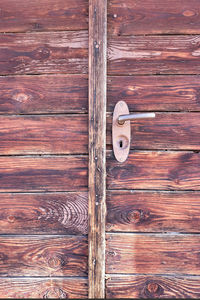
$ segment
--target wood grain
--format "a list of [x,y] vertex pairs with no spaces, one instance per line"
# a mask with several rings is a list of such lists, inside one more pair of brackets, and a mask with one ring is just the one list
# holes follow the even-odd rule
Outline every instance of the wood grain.
[[113,112],[116,103],[121,100],[125,101],[129,107],[130,111],[200,111],[200,75],[188,75],[184,76],[178,75],[168,76],[170,75],[162,76],[156,75],[158,76],[109,76],[108,79],[108,91],[107,89],[108,97],[107,108],[109,112]]
[[43,116],[0,116],[0,154],[73,154],[88,153],[88,139],[87,116],[79,115],[57,116]]
[[72,73],[87,73],[88,57],[88,35],[87,31],[71,31],[67,32],[50,32],[20,33],[0,34],[0,75],[27,74]]
[[7,157],[0,157],[0,192],[16,191],[19,192],[53,191],[80,191],[87,190],[87,167],[88,161],[87,156],[66,156],[26,157],[14,157],[11,156]]
[[[0,114],[5,113],[29,113],[76,113],[87,112],[88,100],[88,81],[85,75],[66,75],[62,75],[16,76],[0,77]],[[200,76],[196,75],[178,76],[109,76],[107,82],[108,86],[107,91],[107,108],[109,112],[113,112],[115,104],[120,100],[125,100],[131,111],[200,111]]]
[[52,278],[51,279],[45,278],[0,278],[0,298],[5,299],[5,298],[22,299],[33,298],[38,299],[51,298],[58,299],[65,298],[78,299],[87,298],[87,278],[82,278],[79,277],[75,278],[58,278],[60,279]]
[[2,0],[0,6],[0,32],[11,32],[34,31],[59,30],[72,30],[87,29],[87,24],[88,6],[86,0],[77,0],[73,1],[67,0],[57,0],[56,3],[52,0],[28,0],[30,1],[22,0]]
[[41,113],[83,113],[87,111],[87,103],[88,91],[87,93],[88,85],[86,75],[52,75],[30,76],[20,75],[22,76],[10,76],[0,77],[0,114],[6,113],[7,114],[17,114],[24,113],[22,114]]
[[116,234],[107,234],[106,273],[112,273],[137,274],[135,273],[144,274],[169,274],[173,275],[181,274],[200,275],[199,264],[199,256],[200,236],[196,235],[165,234],[120,234],[114,233]]
[[65,276],[70,275],[79,276],[83,276],[87,274],[87,241],[85,237],[78,236],[74,237],[70,236],[60,237],[39,237],[35,236],[11,237],[0,237],[0,258],[1,256],[0,273],[1,276]]
[[[88,136],[87,115],[71,115],[63,116],[0,116],[0,154],[63,154],[77,154],[88,153]],[[143,149],[148,150],[161,149],[200,150],[200,117],[199,113],[157,113],[155,119],[147,119],[135,120],[131,125],[131,149]],[[112,148],[112,142],[111,137],[112,117],[107,118],[107,146]],[[188,125],[188,118],[191,120]]]
[[134,191],[108,191],[107,196],[107,231],[146,232],[194,232],[199,233],[200,223],[200,192],[164,192]]
[[89,190],[88,221],[88,241],[89,245],[88,270],[89,298],[94,299],[105,299],[105,232],[106,210],[106,125],[106,102],[107,98],[106,93],[107,67],[107,0],[89,0],[89,144],[88,148],[89,152],[88,179]]
[[200,180],[199,182],[200,174],[200,153],[181,151],[183,152],[157,151],[151,152],[145,151],[141,152],[132,150],[126,162],[122,164],[118,163],[111,154],[108,155],[107,164],[107,185],[108,189],[149,189],[178,190],[200,190]]
[[171,0],[148,0],[143,3],[139,0],[134,1],[130,0],[121,1],[119,0],[110,0],[108,8],[108,27],[109,33],[119,35],[146,34],[195,34],[200,33],[200,9],[198,0],[186,1],[188,0],[179,0],[175,1]]
[[185,299],[192,298],[196,299],[200,297],[200,277],[198,276],[192,277],[188,276],[180,277],[175,276],[171,277],[167,276],[146,276],[134,275],[122,276],[118,276],[110,276],[106,284],[107,288],[106,293],[107,298],[111,299],[116,298],[125,299],[123,298],[146,299],[155,299],[153,298],[168,299],[176,298],[178,299],[183,298]]
[[18,194],[0,194],[0,233],[3,234],[87,234],[88,220],[88,196],[86,192],[75,192],[73,193],[60,193],[22,194],[16,193]]
[[[141,119],[135,120],[131,122],[131,149],[141,149],[152,150],[157,149],[190,150],[200,150],[200,113],[156,113],[156,117],[152,119]],[[112,116],[109,116],[107,124],[107,145],[112,147]]]
[[117,36],[111,37],[108,41],[108,74],[112,75],[155,74],[157,75],[162,74],[200,74],[200,62],[199,57],[200,53],[199,49],[200,43],[200,36],[178,35],[169,36],[168,34],[163,36]]

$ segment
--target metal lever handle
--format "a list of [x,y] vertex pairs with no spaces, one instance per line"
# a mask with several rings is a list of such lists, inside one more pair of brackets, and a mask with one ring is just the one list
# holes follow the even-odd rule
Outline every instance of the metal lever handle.
[[155,113],[139,113],[137,114],[132,114],[120,115],[117,120],[118,120],[118,124],[121,125],[123,125],[126,121],[138,119],[147,118],[155,118]]
[[127,105],[124,101],[118,101],[115,106],[113,114],[112,133],[112,138],[114,154],[117,161],[122,162],[124,162],[127,158],[129,154],[131,139],[131,127],[130,120],[140,119],[145,118],[155,118],[155,113],[137,113],[131,114],[129,113],[129,109]]

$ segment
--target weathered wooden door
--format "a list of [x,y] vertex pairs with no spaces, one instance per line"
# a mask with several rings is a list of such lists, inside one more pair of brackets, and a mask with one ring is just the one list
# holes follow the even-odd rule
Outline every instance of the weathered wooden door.
[[88,147],[88,118],[87,114],[88,108],[88,0],[0,0],[0,145],[0,294],[0,298],[86,298],[88,294],[87,277],[87,217],[88,195],[87,191]]
[[[133,121],[131,125],[132,135],[130,155],[125,163],[118,163],[113,156],[112,151],[108,147],[107,169],[107,222],[106,271],[107,275],[106,288],[106,297],[114,298],[200,298],[200,270],[199,266],[200,244],[200,153],[200,99],[199,95],[200,85],[200,7],[200,1],[177,0],[149,0],[145,1],[135,0],[109,0],[108,5],[108,109],[108,114],[112,113],[116,102],[122,100],[126,102],[131,112],[156,112],[156,119],[144,119]],[[111,118],[108,116],[108,146],[111,144]]]
[[[0,298],[182,298],[200,298],[200,270],[199,266],[200,250],[200,93],[200,4],[198,0],[123,0],[0,0]],[[129,158],[123,163],[117,162],[112,151],[111,129],[114,106],[120,100],[126,101],[131,112],[156,112],[156,119],[141,119],[131,123],[132,138]]]

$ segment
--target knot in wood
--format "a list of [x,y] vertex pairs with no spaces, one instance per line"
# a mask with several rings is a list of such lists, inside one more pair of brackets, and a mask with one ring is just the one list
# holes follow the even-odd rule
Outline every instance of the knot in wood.
[[183,15],[186,17],[191,17],[195,15],[195,11],[191,10],[185,10],[184,12],[183,10]]
[[18,91],[16,92],[15,92],[12,98],[14,100],[21,103],[27,102],[30,98],[29,95],[23,92]]
[[13,223],[15,221],[15,217],[11,215],[12,216],[8,216],[7,218],[8,222]]
[[156,282],[154,281],[149,281],[147,282],[146,283],[145,292],[145,296],[150,297],[156,297],[162,295],[164,292],[163,288]]
[[153,282],[151,284],[150,282],[147,286],[148,291],[151,293],[156,293],[158,291],[159,287],[157,283]]
[[150,213],[148,212],[146,212],[140,209],[136,209],[136,210],[129,211],[127,215],[127,218],[129,222],[137,224],[141,222],[143,222],[147,221],[150,217]]
[[112,257],[116,256],[116,252],[114,251],[109,251],[108,254],[110,256],[114,256]]
[[134,210],[130,212],[128,217],[131,222],[135,223],[139,223],[141,220],[141,211],[137,210]]
[[37,60],[43,60],[49,58],[50,54],[50,50],[48,48],[42,47],[41,47],[37,48],[37,49],[33,51],[33,58]]
[[58,287],[54,288],[51,288],[46,291],[43,297],[45,299],[49,299],[47,298],[51,299],[53,298],[58,299],[56,298],[63,299],[67,299],[68,297],[66,293],[60,288],[56,288]]
[[49,257],[47,262],[49,267],[56,270],[59,269],[60,269],[64,266],[62,265],[65,265],[65,261],[63,260],[61,256],[55,255],[54,257],[53,255]]

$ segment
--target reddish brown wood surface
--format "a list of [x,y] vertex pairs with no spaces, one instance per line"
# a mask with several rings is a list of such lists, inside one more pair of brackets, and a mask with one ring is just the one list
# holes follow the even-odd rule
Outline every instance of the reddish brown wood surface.
[[14,191],[23,192],[28,191],[32,192],[37,191],[78,191],[87,190],[87,167],[88,161],[87,156],[65,156],[25,157],[15,157],[10,156],[6,157],[0,157],[0,191]]
[[[199,200],[200,196],[198,192],[142,192],[120,191],[107,192],[107,230],[112,231],[135,231],[158,232],[164,231],[199,232],[199,225],[200,221],[199,210],[200,205]],[[87,233],[87,193],[80,193],[27,194],[1,194],[0,232],[8,234],[18,233],[22,234],[62,234]]]
[[1,15],[0,23],[0,32],[16,32],[29,31],[62,30],[70,30],[87,29],[87,24],[88,6],[86,0],[77,0],[73,1],[67,0],[57,0],[56,2],[52,0],[28,0],[30,1],[22,0],[2,0],[0,6],[0,17]]
[[138,192],[134,191],[109,191],[107,194],[107,231],[115,231],[156,232],[199,232],[200,226],[200,192],[156,192],[142,191]]
[[52,154],[80,154],[88,152],[88,139],[87,116],[79,115],[57,116],[43,116],[12,116],[0,117],[0,154]]
[[63,193],[19,194],[0,194],[1,203],[0,206],[1,207],[0,214],[0,233],[3,234],[87,234],[88,220],[88,196],[86,192],[76,192],[72,193]]
[[117,36],[111,37],[108,41],[108,74],[111,75],[153,74],[199,74],[200,70],[200,59],[199,61],[200,52],[199,48],[200,42],[200,36],[178,35],[166,36],[168,35],[159,36],[153,35],[155,36]]
[[6,113],[24,113],[28,114],[35,113],[77,113],[87,112],[87,78],[83,75],[52,75],[30,76],[22,76],[16,76],[0,77],[0,114]]
[[107,65],[107,0],[89,0],[89,80],[89,84],[88,88],[89,94],[89,139],[88,150],[89,154],[88,175],[88,187],[89,191],[88,204],[88,283],[89,287],[88,292],[89,299],[105,299],[105,234],[106,212],[106,107],[107,97],[106,93]]
[[106,267],[106,271],[107,273],[152,274],[185,274],[198,275],[200,274],[199,265],[199,256],[200,236],[196,235],[165,234],[119,234],[116,233],[112,234],[107,234],[107,244]]
[[88,35],[87,31],[70,31],[68,32],[53,32],[21,33],[14,34],[14,33],[0,35],[0,75],[17,74],[27,74],[70,73],[87,73],[88,57]]
[[[77,154],[88,153],[88,136],[87,115],[47,116],[33,116],[0,116],[0,154]],[[155,119],[146,119],[136,120],[131,123],[131,149],[161,149],[200,150],[200,118],[199,113],[157,113]],[[107,123],[107,143],[108,147],[112,147],[111,135],[112,117],[110,116]],[[188,123],[188,118],[191,121]]]
[[49,279],[45,278],[0,278],[0,298],[4,299],[5,298],[20,299],[29,298],[27,299],[33,298],[37,299],[52,298],[57,299],[67,298],[78,299],[87,298],[87,292],[88,286],[86,278],[76,277],[78,278],[61,278],[57,279],[53,278]]
[[[156,117],[151,119],[141,119],[135,120],[131,122],[131,149],[154,149],[195,150],[200,150],[200,113],[156,113]],[[112,117],[110,116],[108,120],[107,133],[107,144],[112,146],[111,133],[112,135]]]
[[191,277],[187,276],[182,277],[172,276],[174,277],[165,276],[146,276],[134,275],[122,276],[118,276],[109,276],[106,286],[107,286],[107,298],[111,299],[116,298],[148,299],[148,298],[152,299],[157,298],[163,299],[182,298],[196,298],[196,299],[200,297],[200,276]]
[[172,76],[160,76],[108,76],[108,99],[107,108],[109,112],[113,112],[115,103],[121,100],[125,101],[129,107],[130,111],[200,111],[200,75]]
[[[57,73],[87,73],[88,39],[87,31],[79,31],[75,32],[71,32],[62,32],[3,34],[0,37],[0,74],[4,75],[9,74],[34,74]],[[180,35],[176,36],[140,36],[132,37],[122,36],[110,38],[108,48],[108,72],[110,75],[121,74],[125,75],[136,74],[198,74],[200,69],[199,56],[199,36],[185,36]]]
[[[56,113],[87,112],[88,83],[85,75],[55,75],[25,76],[16,76],[0,77],[0,114],[5,113]],[[125,100],[131,111],[196,111],[200,111],[200,78],[198,75],[194,76],[177,76],[108,76],[108,86],[107,90],[108,96],[107,108],[109,112],[113,112],[115,103],[120,100]]]
[[182,152],[161,151],[156,152],[146,151],[141,152],[132,150],[126,162],[122,164],[118,163],[111,154],[109,156],[107,160],[107,185],[108,189],[149,189],[178,190],[200,190],[200,175],[199,171],[200,167],[200,153],[182,151]]
[[120,35],[145,34],[180,34],[191,34],[200,33],[200,8],[198,0],[194,0],[190,1],[186,0],[179,0],[175,1],[171,0],[148,0],[144,3],[139,0],[134,1],[130,0],[121,1],[119,0],[110,0],[108,8],[108,24],[109,32],[113,34]]
[[0,247],[1,251],[0,254],[1,258],[0,271],[0,276],[65,276],[70,275],[79,276],[83,276],[87,274],[87,241],[85,237],[78,236],[48,237],[27,236],[19,237],[11,237],[0,237]]

